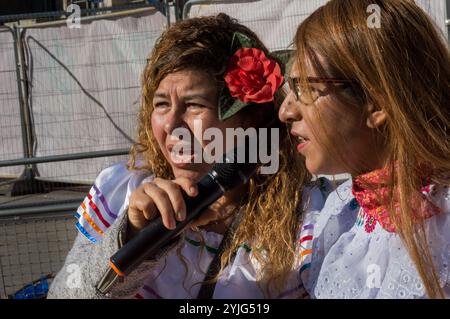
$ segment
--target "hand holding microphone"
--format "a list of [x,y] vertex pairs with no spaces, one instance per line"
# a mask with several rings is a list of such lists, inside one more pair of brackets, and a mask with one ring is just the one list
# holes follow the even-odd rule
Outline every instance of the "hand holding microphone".
[[[182,191],[184,191],[188,196],[193,197],[197,196],[198,192],[197,185],[187,178],[180,178],[173,180],[167,180],[159,178],[155,178],[152,182],[143,183],[131,194],[129,202],[128,215],[127,241],[134,237],[138,232],[144,228],[154,219],[161,216],[164,226],[168,229],[174,229],[177,221],[183,221],[186,217],[186,207]],[[196,219],[191,222],[190,226],[194,227],[206,225],[211,222],[224,217],[227,213],[221,204],[214,206],[217,202],[208,209],[205,209]]]
[[139,186],[130,196],[128,214],[129,227],[127,233],[129,240],[138,232],[144,228],[155,218],[161,216],[164,226],[168,229],[174,229],[177,221],[183,221],[186,216],[186,207],[182,192],[183,190],[188,196],[195,197],[198,193],[197,185],[187,178],[179,178],[175,180],[167,180],[159,178],[155,178],[152,182],[144,183]]
[[[124,276],[146,259],[155,257],[159,253],[161,248],[171,240],[207,208],[229,190],[246,183],[256,170],[258,163],[238,163],[238,151],[244,151],[248,159],[246,147],[235,149],[224,156],[223,162],[215,164],[209,173],[202,178],[197,185],[197,196],[193,197],[195,193],[191,191],[191,185],[186,181],[179,180],[177,184],[171,181],[156,180],[150,187],[143,185],[139,191],[134,194],[133,201],[132,216],[128,217],[133,219],[132,224],[138,233],[110,258],[110,266],[119,276]],[[182,217],[173,225],[175,212],[182,214],[186,211],[186,218],[181,221]],[[144,195],[148,192],[153,196],[146,200]],[[161,217],[157,217],[156,211],[161,212]],[[184,201],[185,206],[181,203],[180,194]],[[147,226],[147,220],[154,218]]]

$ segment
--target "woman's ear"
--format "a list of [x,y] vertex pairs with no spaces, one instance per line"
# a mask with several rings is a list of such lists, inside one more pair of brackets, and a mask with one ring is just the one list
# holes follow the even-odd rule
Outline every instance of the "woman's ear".
[[387,115],[385,111],[382,109],[378,109],[371,103],[369,103],[367,109],[368,109],[367,116],[366,124],[368,127],[373,129],[381,127],[385,123],[387,119]]

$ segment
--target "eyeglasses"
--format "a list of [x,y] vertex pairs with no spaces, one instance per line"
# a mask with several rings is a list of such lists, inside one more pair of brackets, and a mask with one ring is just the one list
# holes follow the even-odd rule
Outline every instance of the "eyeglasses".
[[307,77],[307,83],[323,83],[336,84],[328,87],[322,90],[312,87],[308,90],[303,87],[300,82],[300,78],[296,77],[288,77],[288,84],[290,89],[294,94],[296,101],[301,101],[303,104],[308,105],[313,104],[319,97],[328,95],[332,92],[336,92],[344,90],[349,87],[351,83],[355,83],[352,81],[343,79],[320,77]]

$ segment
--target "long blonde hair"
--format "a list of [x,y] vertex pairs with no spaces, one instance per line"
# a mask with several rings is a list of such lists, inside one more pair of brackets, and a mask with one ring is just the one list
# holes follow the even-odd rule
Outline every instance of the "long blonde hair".
[[[256,174],[248,183],[248,197],[241,208],[242,220],[225,248],[221,258],[221,271],[233,257],[240,245],[247,244],[252,250],[253,256],[261,263],[263,271],[259,278],[264,287],[265,293],[269,294],[269,286],[273,285],[275,291],[280,290],[293,265],[295,246],[295,234],[300,222],[300,215],[298,211],[303,185],[311,179],[301,158],[295,156],[295,152],[287,127],[278,122],[280,131],[279,171],[273,175]],[[244,33],[268,53],[264,46],[255,34],[246,27],[224,14],[213,17],[194,18],[178,22],[165,31],[157,42],[143,73],[142,82],[142,103],[139,115],[138,142],[133,146],[129,165],[130,169],[145,169],[150,171],[156,176],[167,179],[174,178],[168,162],[160,150],[152,132],[151,123],[152,103],[153,95],[162,79],[170,73],[185,69],[200,69],[208,72],[216,78],[219,90],[223,84],[223,75],[232,52],[230,52],[233,32]],[[245,119],[254,119],[257,113],[259,118],[277,119],[276,102],[257,106],[248,106],[238,113]],[[143,159],[144,165],[136,165],[139,157]],[[298,172],[297,178],[292,178],[292,172]]]
[[[449,184],[450,156],[448,130],[450,118],[450,60],[448,48],[430,18],[411,0],[333,0],[317,10],[299,26],[294,40],[297,51],[297,61],[300,65],[308,58],[320,76],[331,76],[354,81],[352,98],[354,111],[363,112],[362,106],[371,103],[375,108],[385,110],[388,120],[384,127],[379,131],[388,155],[388,165],[392,177],[390,194],[399,193],[400,214],[393,214],[394,196],[391,195],[390,214],[405,245],[422,279],[429,298],[443,297],[436,270],[431,257],[422,220],[418,223],[414,222],[411,196],[420,190],[422,177],[417,168],[426,166],[434,172],[430,178],[434,183]],[[381,10],[380,28],[369,26],[367,8],[375,3]],[[304,67],[299,70],[305,84],[307,75]],[[318,55],[325,57],[326,63],[318,63]],[[331,145],[335,153],[340,152]],[[340,153],[339,158],[345,157]]]

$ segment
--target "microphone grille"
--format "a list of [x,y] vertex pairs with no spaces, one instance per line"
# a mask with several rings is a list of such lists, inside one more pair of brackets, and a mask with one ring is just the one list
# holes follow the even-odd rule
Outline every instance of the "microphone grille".
[[215,178],[224,189],[228,190],[233,188],[241,184],[246,183],[256,170],[258,163],[251,163],[249,160],[249,156],[245,155],[245,161],[238,161],[239,159],[237,155],[240,148],[235,148],[230,152],[224,155],[223,161],[215,163],[212,169],[215,173]]

